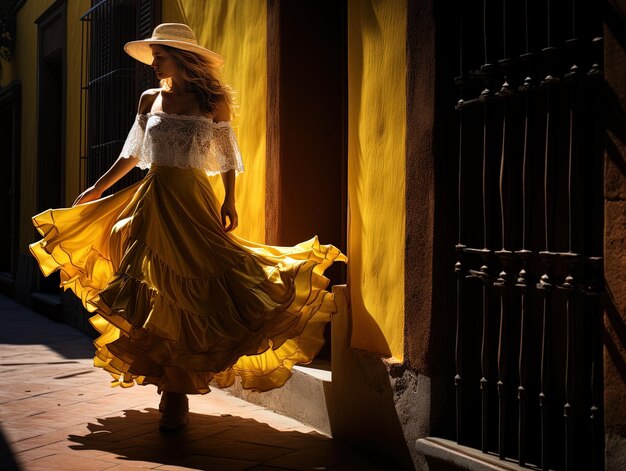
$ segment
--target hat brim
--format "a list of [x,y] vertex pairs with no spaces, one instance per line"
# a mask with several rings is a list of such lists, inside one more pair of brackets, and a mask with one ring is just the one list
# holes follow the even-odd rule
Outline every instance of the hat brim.
[[152,50],[150,46],[151,44],[167,45],[195,53],[207,57],[215,62],[220,66],[224,63],[224,58],[220,55],[201,46],[184,41],[161,39],[146,39],[144,40],[138,40],[129,42],[124,45],[124,51],[133,58],[147,65],[151,65],[153,61]]

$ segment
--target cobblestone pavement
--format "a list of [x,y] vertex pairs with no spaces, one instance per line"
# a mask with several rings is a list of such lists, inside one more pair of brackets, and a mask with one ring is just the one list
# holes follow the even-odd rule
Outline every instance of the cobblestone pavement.
[[0,294],[0,470],[134,470],[141,468],[164,470],[194,469],[224,471],[255,470],[349,470],[370,471],[392,469],[295,420],[242,400],[217,387],[205,396],[190,396],[190,425],[181,432],[163,435],[158,430],[158,396],[154,387],[110,388],[108,373],[92,366],[93,347],[90,339],[70,326],[53,322]]

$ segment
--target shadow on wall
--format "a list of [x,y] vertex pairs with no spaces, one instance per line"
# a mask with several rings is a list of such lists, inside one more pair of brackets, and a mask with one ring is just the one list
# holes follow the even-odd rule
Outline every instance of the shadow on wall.
[[[626,359],[623,354],[626,350],[626,325],[615,303],[615,299],[608,286],[606,286],[607,292],[603,297],[603,304],[606,316],[603,335],[606,352],[605,363],[606,361],[605,369],[614,370],[615,374],[611,375],[613,381],[607,381],[605,385],[606,390],[605,398],[610,399],[612,397],[621,397],[626,386]],[[607,419],[614,424],[622,423],[622,428],[621,432],[626,436],[626,425],[623,420],[624,415],[619,404],[607,404],[605,406],[605,414],[613,417]]]
[[625,0],[619,0],[604,3],[604,85],[605,124],[606,134],[604,140],[605,145],[604,226],[604,269],[605,283],[602,301],[605,315],[603,325],[604,359],[604,391],[605,469],[622,469],[626,460],[626,424],[624,420],[626,405],[624,394],[626,387],[626,291],[624,287],[626,229],[626,121],[625,100],[626,84],[623,73],[626,62],[626,20],[624,14],[626,4]]
[[330,425],[333,438],[348,442],[356,448],[383,456],[388,463],[394,463],[394,469],[403,470],[426,469],[424,459],[414,450],[415,439],[427,436],[430,401],[429,380],[402,364],[382,358],[377,354],[349,347],[350,332],[349,327],[351,313],[348,303],[348,289],[345,285],[333,287],[339,311],[333,320],[331,348],[333,377],[332,382],[324,384]]

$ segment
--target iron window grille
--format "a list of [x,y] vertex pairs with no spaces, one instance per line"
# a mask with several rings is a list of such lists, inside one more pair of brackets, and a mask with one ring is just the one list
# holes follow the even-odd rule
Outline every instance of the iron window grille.
[[457,87],[458,185],[458,235],[454,270],[456,274],[455,411],[455,441],[516,462],[525,467],[544,470],[603,469],[604,439],[603,413],[602,308],[600,298],[603,287],[603,144],[602,6],[592,0],[537,0],[515,1],[457,0],[459,75],[453,80]]
[[[101,0],[93,2],[93,6],[81,16],[82,29],[80,122],[80,159],[79,184],[82,191],[105,173],[118,157],[137,112],[138,98],[145,89],[158,86],[158,82],[150,68],[140,63],[124,52],[123,45],[129,41],[150,36],[154,27],[161,21],[161,0]],[[145,171],[136,167],[105,192],[103,196],[117,191],[143,178]]]

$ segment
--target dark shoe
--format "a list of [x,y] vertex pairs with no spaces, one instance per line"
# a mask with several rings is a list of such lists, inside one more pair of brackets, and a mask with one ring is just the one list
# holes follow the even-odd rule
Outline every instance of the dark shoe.
[[159,425],[159,430],[162,432],[174,432],[182,429],[188,424],[189,418],[189,412],[188,399],[185,394],[175,393],[164,391],[162,395],[161,403],[163,404],[162,416]]

